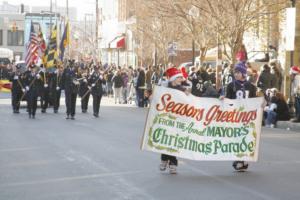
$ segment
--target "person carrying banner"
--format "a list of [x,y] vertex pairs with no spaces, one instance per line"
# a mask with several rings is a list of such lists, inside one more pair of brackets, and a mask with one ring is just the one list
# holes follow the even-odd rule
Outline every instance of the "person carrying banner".
[[[234,70],[234,80],[228,84],[227,88],[226,89],[226,98],[233,99],[252,98],[256,97],[256,87],[250,82],[246,80],[247,69],[244,62],[240,62],[235,65]],[[244,161],[234,161],[233,164],[233,168],[238,171],[244,171],[248,169],[248,163]],[[224,95],[219,98],[224,99]]]
[[[186,93],[188,96],[189,92],[187,88],[183,87],[182,83],[184,82],[184,78],[181,72],[181,71],[174,67],[167,69],[166,73],[169,80],[168,85],[168,87],[174,89],[179,90]],[[168,165],[170,174],[176,174],[177,172],[178,161],[176,157],[174,156],[169,155],[165,154],[161,154],[161,158],[160,169],[161,171],[165,171],[167,167]]]
[[204,82],[209,80],[207,72],[205,71],[203,67],[196,72],[197,71],[192,71],[189,76],[189,79],[191,82],[192,83],[191,92],[194,96],[201,97],[203,95],[204,91]]

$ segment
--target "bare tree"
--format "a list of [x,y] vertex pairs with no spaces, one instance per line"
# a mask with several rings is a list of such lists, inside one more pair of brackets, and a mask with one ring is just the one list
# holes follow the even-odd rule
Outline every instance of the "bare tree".
[[200,1],[198,0],[193,0],[193,5],[202,11],[203,15],[205,18],[214,20],[212,24],[220,39],[223,45],[224,53],[228,59],[235,63],[236,59],[235,56],[239,48],[243,42],[243,37],[245,32],[253,27],[257,21],[257,19],[267,15],[271,13],[276,13],[286,7],[286,0],[213,0],[215,1],[209,0]]
[[185,28],[184,30],[175,18],[171,18],[165,15],[159,10],[154,7],[154,1],[146,0],[138,0],[139,7],[136,13],[137,19],[137,23],[136,28],[134,31],[137,37],[140,44],[143,48],[151,49],[149,53],[149,51],[140,50],[139,55],[144,57],[141,59],[145,59],[147,57],[153,58],[154,51],[157,52],[157,57],[158,61],[165,63],[168,61],[168,53],[167,51],[169,43],[173,41],[179,41],[183,39],[186,35]]

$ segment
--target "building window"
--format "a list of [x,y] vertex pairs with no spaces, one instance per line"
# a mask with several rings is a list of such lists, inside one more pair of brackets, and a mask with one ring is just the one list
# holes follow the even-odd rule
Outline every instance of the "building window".
[[17,60],[22,60],[22,59],[23,55],[22,57],[23,53],[21,52],[14,52],[14,59]]
[[24,44],[24,31],[15,31],[13,32],[9,30],[7,36],[7,45],[10,46],[23,46]]
[[4,31],[0,30],[0,45],[3,45],[3,32]]

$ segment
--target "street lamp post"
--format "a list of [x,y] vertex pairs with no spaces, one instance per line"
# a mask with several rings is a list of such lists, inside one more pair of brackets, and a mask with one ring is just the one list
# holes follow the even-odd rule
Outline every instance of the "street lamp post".
[[[294,100],[292,94],[292,86],[293,78],[290,74],[289,94],[288,103],[289,109],[289,113],[291,117],[294,117],[295,113],[294,106]],[[294,50],[291,50],[290,53],[290,66],[291,68],[294,64]],[[291,0],[291,7],[294,8],[295,8],[296,0]]]

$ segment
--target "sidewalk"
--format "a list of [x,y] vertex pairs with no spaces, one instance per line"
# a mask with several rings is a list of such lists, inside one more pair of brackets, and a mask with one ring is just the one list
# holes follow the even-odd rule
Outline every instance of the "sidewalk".
[[276,128],[288,130],[293,131],[300,133],[300,123],[296,123],[288,121],[278,121],[277,124]]

